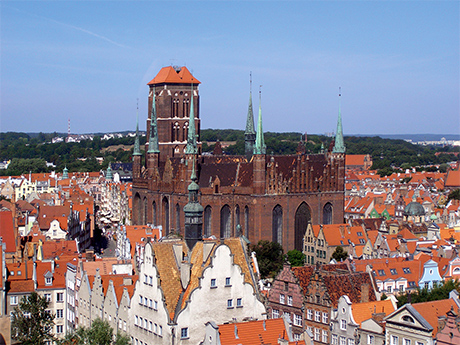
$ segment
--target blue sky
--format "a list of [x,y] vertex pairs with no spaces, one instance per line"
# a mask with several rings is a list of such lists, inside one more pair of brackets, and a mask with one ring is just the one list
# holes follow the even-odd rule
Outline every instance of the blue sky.
[[1,56],[0,131],[66,132],[69,117],[72,133],[84,133],[134,130],[136,122],[136,103],[139,98],[140,129],[146,129],[148,83],[163,66],[186,65],[200,81],[201,128],[223,128],[244,129],[249,95],[249,74],[252,70],[254,102],[258,107],[257,89],[262,85],[263,131],[293,131],[320,134],[335,131],[338,111],[338,87],[342,88],[341,104],[344,134],[460,134],[459,1],[325,1],[193,1],[183,2],[161,1],[1,1]]

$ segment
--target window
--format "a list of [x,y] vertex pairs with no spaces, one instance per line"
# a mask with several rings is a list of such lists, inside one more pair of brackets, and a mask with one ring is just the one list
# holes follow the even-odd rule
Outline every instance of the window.
[[301,335],[299,334],[294,333],[293,335],[294,341],[300,341],[300,339]]
[[308,320],[312,320],[313,315],[313,311],[310,309],[308,309],[307,312],[307,318]]
[[186,326],[185,328],[181,328],[181,339],[185,339],[189,337],[188,333],[188,329]]
[[145,273],[144,275],[144,283],[147,284],[148,284],[148,277]]
[[143,296],[141,295],[139,295],[139,304],[141,304],[142,306],[143,302]]
[[288,282],[284,282],[284,291],[288,291],[289,289],[289,283]]
[[291,322],[291,314],[288,312],[284,312],[284,315],[289,322],[290,324]]
[[370,345],[374,345],[375,343],[375,339],[374,335],[367,335],[367,344]]
[[287,304],[290,306],[292,306],[293,300],[292,296],[288,296],[287,300]]
[[147,297],[144,297],[144,304],[147,308],[148,304],[148,300]]
[[328,341],[328,332],[326,330],[322,330],[322,341],[323,343],[327,343]]
[[152,287],[153,283],[153,277],[151,276],[149,276],[149,283]]
[[238,307],[242,307],[242,298],[237,298],[237,302],[236,306]]
[[149,331],[153,331],[153,322],[151,321],[149,321]]
[[149,299],[149,308],[153,308],[153,303],[152,299]]
[[285,302],[285,295],[284,294],[280,294],[280,299],[279,297],[280,303],[280,304],[284,304]]
[[348,339],[348,345],[354,345],[355,344],[354,339]]
[[61,334],[59,333],[63,333],[63,325],[57,325],[56,328],[56,333]]
[[126,331],[127,327],[127,322],[125,321],[123,321],[123,330]]
[[406,274],[410,274],[411,272],[410,268],[408,267],[403,267],[403,272]]
[[212,279],[211,280],[211,285],[210,283],[211,288],[213,288],[217,287],[216,284],[216,279],[214,278]]
[[332,345],[338,345],[338,336],[334,334],[332,336]]
[[45,299],[47,302],[51,302],[51,294],[44,294]]
[[153,309],[156,310],[158,309],[158,303],[155,299]]
[[393,275],[397,275],[397,270],[393,268],[391,270],[390,268],[390,273]]
[[295,314],[294,317],[294,325],[298,326],[302,326],[302,315]]
[[139,318],[136,314],[134,324],[137,325],[138,325],[138,322]]
[[378,274],[381,276],[385,276],[386,275],[384,270],[378,270]]
[[319,341],[320,339],[320,329],[316,328],[314,330],[314,339],[315,341]]
[[416,285],[414,281],[411,281],[408,283],[409,287],[415,287]]
[[388,286],[387,289],[387,291],[391,293],[392,291],[392,286]]
[[315,322],[321,322],[321,312],[319,311],[315,311]]
[[391,335],[391,345],[399,345],[399,341],[398,337],[393,335],[392,337]]
[[346,338],[344,337],[340,337],[340,345],[346,345]]
[[62,293],[57,293],[57,299],[56,297],[57,302],[63,302],[64,300],[64,294]]
[[328,322],[328,313],[324,312],[322,314],[322,323],[327,324]]
[[158,332],[159,336],[162,336],[162,327],[163,326],[159,325],[159,329]]
[[56,318],[63,318],[63,309],[57,309],[56,316]]
[[345,330],[347,329],[347,325],[346,320],[342,319],[340,321],[340,328],[341,330]]
[[279,310],[273,309],[272,312],[272,318],[274,319],[279,318]]
[[233,308],[233,299],[228,299],[227,302],[227,308]]
[[364,236],[363,235],[363,233],[361,232],[357,232],[357,236],[360,237]]
[[52,283],[52,278],[50,277],[46,277],[45,280],[45,284],[47,285],[51,285]]
[[404,339],[403,342],[404,345],[411,345],[411,340],[409,339]]
[[231,286],[231,278],[230,277],[226,277],[225,284],[225,286]]
[[10,305],[17,305],[18,303],[18,296],[10,296]]

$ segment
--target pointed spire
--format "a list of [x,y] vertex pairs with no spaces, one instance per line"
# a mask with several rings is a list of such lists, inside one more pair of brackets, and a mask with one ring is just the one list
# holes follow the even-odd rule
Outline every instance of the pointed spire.
[[193,82],[192,80],[191,89],[191,94],[190,111],[189,122],[188,133],[186,150],[186,154],[197,154],[198,152],[197,148],[196,131],[195,126],[194,105],[194,101],[193,103],[194,95],[193,86]]
[[256,134],[254,126],[254,117],[253,113],[252,96],[252,71],[250,74],[250,89],[249,102],[246,125],[245,134]]
[[150,131],[149,142],[149,146],[148,153],[159,153],[158,135],[157,118],[156,111],[155,92],[155,88],[153,88],[152,95],[151,121]]
[[[254,154],[266,154],[266,147],[264,142],[264,138],[262,126],[262,121],[261,100],[261,91],[259,88],[259,112],[257,129],[255,146],[254,149]],[[260,87],[262,86],[261,84]]]
[[345,148],[343,136],[342,122],[341,111],[341,89],[339,86],[339,111],[338,118],[336,135],[335,140],[335,144],[332,152],[335,153],[345,153]]
[[134,156],[138,156],[141,155],[140,149],[139,136],[139,119],[138,102],[137,104],[137,116],[136,133],[134,147],[133,154]]

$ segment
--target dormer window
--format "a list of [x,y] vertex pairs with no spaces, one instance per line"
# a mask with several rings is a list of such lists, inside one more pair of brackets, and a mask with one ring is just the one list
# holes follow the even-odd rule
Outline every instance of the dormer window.
[[45,284],[48,285],[52,285],[52,278],[50,277],[46,277],[45,280]]

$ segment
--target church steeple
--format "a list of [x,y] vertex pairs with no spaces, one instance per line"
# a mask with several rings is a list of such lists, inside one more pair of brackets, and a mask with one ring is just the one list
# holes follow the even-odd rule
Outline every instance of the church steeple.
[[250,90],[248,110],[247,117],[245,133],[245,154],[248,160],[249,160],[253,153],[256,136],[254,125],[254,120],[252,100],[252,74],[250,74]]
[[343,136],[342,122],[341,111],[341,88],[339,88],[339,111],[338,115],[337,128],[335,140],[335,144],[333,148],[333,153],[345,153],[345,148]]
[[203,240],[202,239],[203,213],[204,209],[202,205],[198,202],[199,185],[197,183],[197,176],[195,170],[195,160],[193,160],[191,178],[192,182],[188,185],[189,199],[188,203],[184,206],[184,210],[185,220],[184,225],[185,229],[184,230],[185,240],[190,250],[192,250],[197,241]]
[[193,83],[192,81],[191,88],[191,93],[190,112],[189,121],[188,132],[186,150],[186,154],[196,154],[198,153],[197,144],[196,131],[195,126],[194,105],[194,101],[193,103],[194,97]]
[[155,88],[153,88],[152,97],[151,121],[148,153],[159,153],[158,133],[157,124],[156,104],[155,101]]
[[133,156],[138,156],[142,155],[140,151],[139,134],[139,123],[138,104],[137,106],[137,117],[136,132],[135,141],[134,145]]
[[263,132],[262,125],[262,121],[261,100],[261,90],[259,90],[259,112],[257,129],[255,145],[254,150],[254,154],[266,154],[266,147],[265,145]]

